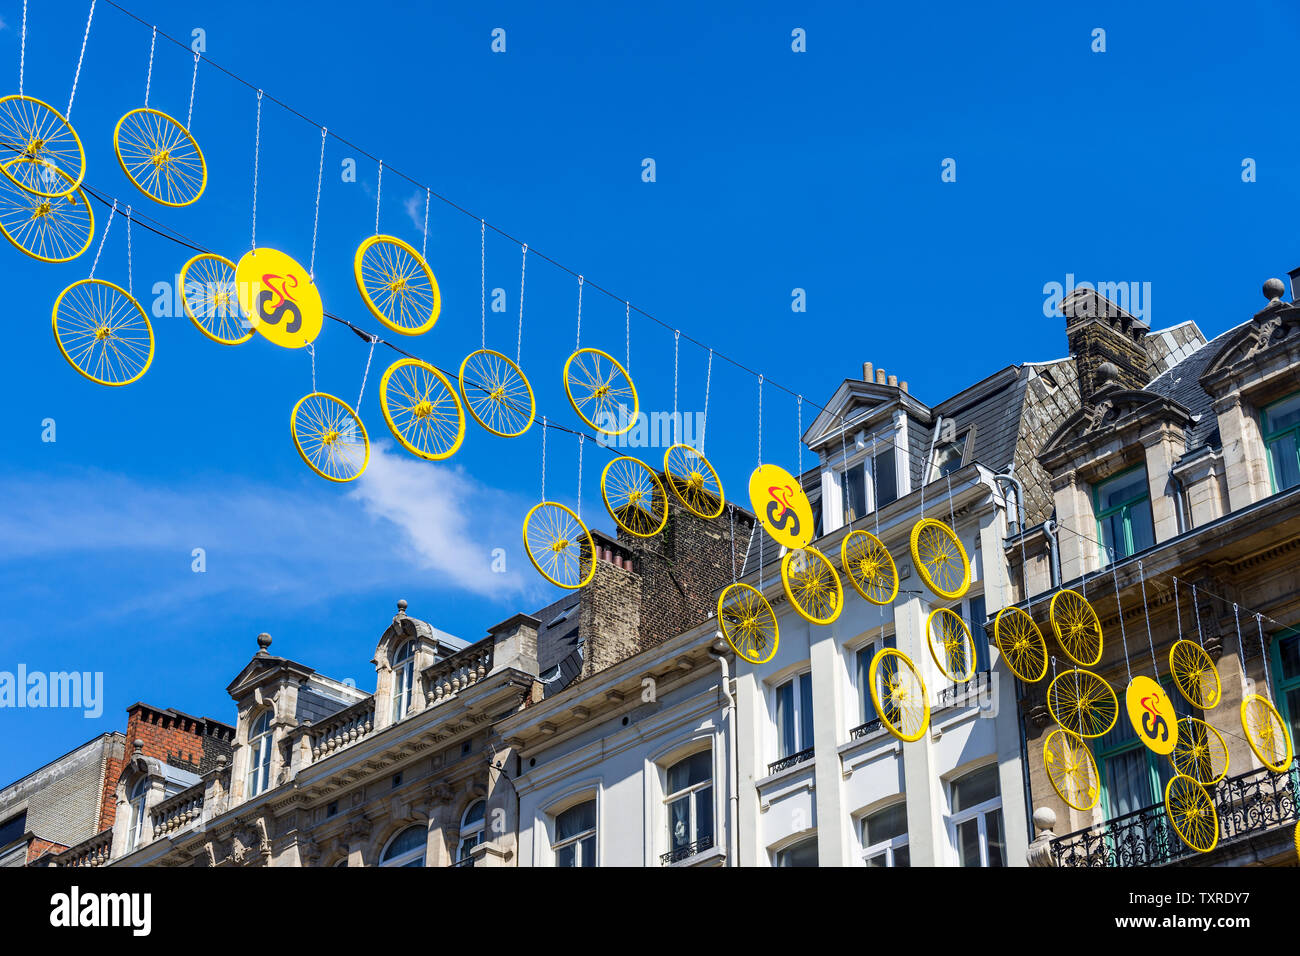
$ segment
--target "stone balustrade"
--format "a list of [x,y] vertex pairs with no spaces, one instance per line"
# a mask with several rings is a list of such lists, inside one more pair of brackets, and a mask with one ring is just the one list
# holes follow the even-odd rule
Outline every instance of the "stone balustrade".
[[166,838],[188,828],[201,820],[205,795],[206,783],[200,782],[160,802],[150,813],[154,839]]
[[486,677],[493,667],[493,652],[495,644],[493,638],[487,638],[456,653],[443,661],[428,668],[423,673],[425,682],[426,704],[433,705]]
[[106,865],[111,857],[113,832],[111,828],[103,831],[75,846],[61,852],[54,858],[54,864],[59,867],[97,867]]
[[352,705],[325,719],[311,729],[310,736],[312,760],[317,761],[353,744],[374,731],[375,705],[373,696]]

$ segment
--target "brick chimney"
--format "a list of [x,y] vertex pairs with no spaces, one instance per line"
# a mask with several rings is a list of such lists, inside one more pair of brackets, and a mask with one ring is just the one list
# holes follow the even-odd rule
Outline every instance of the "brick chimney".
[[1066,318],[1066,333],[1070,353],[1075,362],[1082,404],[1089,404],[1094,396],[1104,388],[1142,389],[1151,381],[1150,359],[1143,343],[1149,326],[1091,289],[1075,289],[1063,300],[1060,307]]
[[578,629],[584,647],[581,679],[603,670],[634,654],[645,646],[641,640],[642,579],[635,569],[635,558],[631,550],[601,531],[592,529],[591,534],[596,550],[596,564],[592,580],[580,592]]

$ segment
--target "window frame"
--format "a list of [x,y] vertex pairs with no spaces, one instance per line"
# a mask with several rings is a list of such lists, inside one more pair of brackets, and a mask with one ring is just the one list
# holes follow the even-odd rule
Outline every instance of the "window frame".
[[[402,868],[415,866],[414,861],[419,860],[418,866],[424,867],[426,862],[428,847],[428,828],[424,828],[424,840],[418,849],[407,850],[386,860],[385,856],[394,843],[408,832],[422,830],[419,824],[409,826],[400,828],[391,835],[382,848],[379,855],[378,868]],[[343,860],[334,866],[347,865],[347,856]]]
[[[274,713],[271,708],[264,708],[250,721],[248,742],[249,752],[249,760],[246,776],[246,800],[267,792],[271,787],[272,760],[274,751],[274,728],[273,723]],[[266,724],[265,730],[254,733],[264,720]]]
[[[1268,637],[1271,646],[1269,650],[1271,674],[1274,686],[1274,699],[1285,726],[1292,737],[1293,751],[1296,746],[1296,730],[1300,723],[1300,711],[1292,712],[1287,695],[1294,691],[1300,691],[1300,671],[1293,677],[1285,677],[1282,662],[1282,642],[1293,637],[1300,641],[1300,627],[1292,627],[1275,632]],[[1288,772],[1294,782],[1300,782],[1300,762],[1294,762]]]
[[[1140,462],[1092,483],[1091,488],[1094,517],[1097,533],[1098,547],[1103,568],[1110,566],[1112,559],[1108,553],[1105,541],[1104,521],[1117,513],[1121,514],[1124,542],[1123,551],[1113,541],[1110,546],[1115,552],[1113,561],[1117,562],[1128,558],[1156,544],[1154,516],[1151,506],[1151,492],[1145,462]],[[1101,505],[1101,492],[1103,488],[1139,470],[1144,474],[1143,494],[1121,504],[1102,510]],[[1134,545],[1131,515],[1132,506],[1145,503],[1152,534],[1152,544],[1139,550]]]
[[[895,851],[909,847],[910,831],[905,828],[902,834],[885,840],[870,844],[865,843],[865,831],[869,819],[884,811],[902,806],[906,823],[906,795],[899,795],[899,798],[889,800],[859,815],[857,822],[860,861],[862,866],[870,868],[869,860],[884,853],[886,859],[885,868],[895,868]],[[910,868],[910,851],[908,867]]]
[[800,835],[796,838],[790,840],[780,847],[771,850],[771,864],[773,868],[780,868],[782,855],[811,842],[818,861],[816,866],[820,867],[820,859],[818,835],[815,831]]
[[[969,769],[947,780],[945,788],[947,793],[949,811],[945,819],[952,865],[961,866],[958,826],[975,818],[978,822],[978,838],[980,854],[980,868],[990,868],[987,817],[993,811],[998,811],[1001,819],[1001,837],[1004,849],[1001,867],[1008,867],[1006,848],[1007,839],[1006,816],[1003,810],[1000,774],[997,763],[987,763]],[[955,788],[959,781],[993,767],[998,786],[998,795],[973,806],[959,811],[953,811]]]
[[1289,435],[1295,443],[1297,460],[1296,467],[1300,471],[1300,421],[1290,427],[1278,430],[1272,433],[1267,432],[1269,410],[1284,403],[1300,397],[1300,391],[1296,391],[1275,400],[1260,408],[1259,417],[1261,436],[1265,446],[1265,455],[1268,465],[1271,490],[1273,494],[1278,494],[1291,488],[1300,486],[1300,483],[1280,488],[1274,460],[1273,445]]
[[126,852],[132,852],[144,844],[144,823],[149,793],[151,785],[148,775],[143,775],[132,786],[127,800],[131,810],[128,823],[127,846]]
[[[773,761],[782,761],[814,746],[814,740],[803,740],[803,707],[802,678],[807,674],[811,691],[812,672],[810,662],[808,666],[802,666],[795,672],[771,685],[770,706],[769,715],[774,732],[774,750]],[[778,701],[780,690],[787,684],[792,684],[793,688],[791,699],[794,711],[793,724],[795,737],[798,744],[786,753],[782,752],[782,730],[778,715]],[[810,731],[815,736],[815,727],[814,718],[810,709],[809,715]],[[813,707],[810,699],[808,707]]]
[[[849,669],[851,685],[857,700],[856,722],[847,729],[850,736],[857,728],[880,719],[876,712],[867,681],[869,677],[869,661],[866,673],[860,663],[861,655],[869,649],[873,657],[881,648],[897,648],[897,634],[892,624],[877,629],[870,638],[847,648],[851,656]],[[867,710],[871,710],[871,716],[867,716]]]
[[[973,445],[970,439],[974,432],[974,426],[969,426],[952,441],[944,443],[936,442],[929,463],[926,484],[936,481],[961,469],[970,461],[970,452]],[[945,473],[940,471],[940,454],[949,448],[960,448],[961,453],[955,466]]]
[[[461,815],[459,827],[457,833],[457,849],[456,862],[460,862],[472,857],[474,848],[486,842],[487,802],[485,798],[478,797],[471,800]],[[471,811],[480,804],[484,807],[482,817],[471,823],[466,823]],[[466,843],[472,838],[476,838],[467,848]]]
[[412,639],[406,639],[399,644],[390,663],[393,675],[392,694],[392,719],[395,724],[405,717],[414,697],[416,642]]
[[[831,470],[834,477],[840,503],[840,527],[846,527],[899,499],[903,494],[899,487],[898,452],[893,431],[864,438],[864,447],[845,457],[838,465],[832,465]],[[892,496],[882,503],[879,482],[879,472],[878,459],[887,453],[893,457],[894,487]],[[850,503],[848,499],[848,474],[856,469],[861,473],[863,481],[863,512],[849,517]]]
[[[571,846],[579,846],[584,840],[593,839],[592,853],[593,867],[599,867],[598,851],[600,843],[599,836],[599,802],[595,793],[590,793],[585,799],[581,798],[567,804],[561,809],[546,812],[549,819],[548,834],[550,838],[551,863],[553,867],[559,868],[559,852]],[[558,819],[564,814],[584,806],[591,803],[593,810],[593,823],[590,828],[570,837],[566,837],[562,840],[558,838]],[[575,852],[575,868],[581,868],[582,853],[580,849]]]
[[[697,818],[699,799],[698,794],[705,789],[709,791],[708,801],[710,820],[709,847],[697,851],[702,852],[717,847],[718,830],[717,781],[715,757],[712,741],[708,740],[706,745],[687,752],[674,755],[670,761],[662,764],[662,780],[664,825],[663,832],[666,838],[668,854],[675,852],[671,807],[673,803],[684,798],[689,798],[689,838],[684,845],[698,844],[703,838],[700,833]],[[708,776],[706,780],[672,792],[668,792],[668,783],[672,769],[701,754],[708,754]]]

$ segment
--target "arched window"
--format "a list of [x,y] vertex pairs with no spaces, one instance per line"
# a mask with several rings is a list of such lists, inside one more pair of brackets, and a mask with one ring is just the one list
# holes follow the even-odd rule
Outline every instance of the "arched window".
[[391,838],[381,855],[380,867],[423,867],[425,863],[425,854],[427,838],[427,829],[421,826],[411,826]]
[[472,803],[466,810],[462,818],[460,830],[460,839],[457,856],[458,862],[470,858],[472,849],[484,841],[486,803],[482,799]]
[[150,785],[149,778],[145,776],[135,783],[130,793],[130,814],[128,840],[128,852],[138,847],[142,843],[147,797]]
[[410,704],[414,680],[414,641],[405,641],[395,651],[392,659],[393,675],[393,721],[397,722],[404,717]]
[[249,762],[247,796],[251,798],[261,793],[268,788],[270,781],[271,760],[273,737],[271,726],[271,710],[264,710],[251,725],[249,732]]
[[674,862],[712,848],[714,844],[713,807],[713,770],[711,750],[704,750],[691,755],[670,766],[666,772],[666,794],[665,799],[670,861]]

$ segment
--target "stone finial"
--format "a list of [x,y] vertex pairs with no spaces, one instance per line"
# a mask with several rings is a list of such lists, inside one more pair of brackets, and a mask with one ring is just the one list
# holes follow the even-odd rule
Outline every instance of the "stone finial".
[[1264,295],[1270,302],[1279,301],[1285,292],[1285,284],[1278,278],[1270,278],[1264,284],[1262,290]]
[[143,750],[144,742],[141,738],[136,738],[133,742],[133,755],[136,756],[141,755]]
[[1053,829],[1057,821],[1056,813],[1049,807],[1040,807],[1035,810],[1032,818],[1036,831],[1036,835],[1027,849],[1027,862],[1030,867],[1047,868],[1056,866],[1051,846],[1056,837]]
[[216,768],[219,770],[223,770],[227,763],[227,758],[225,754],[218,754],[215,760]]
[[1100,364],[1097,369],[1097,376],[1098,386],[1103,386],[1115,383],[1120,375],[1118,366],[1108,360]]
[[398,612],[399,616],[405,616],[408,603],[405,599],[399,599],[397,603]]
[[265,655],[269,653],[268,650],[272,642],[272,637],[268,633],[264,632],[257,635],[257,642],[259,646],[259,655]]

